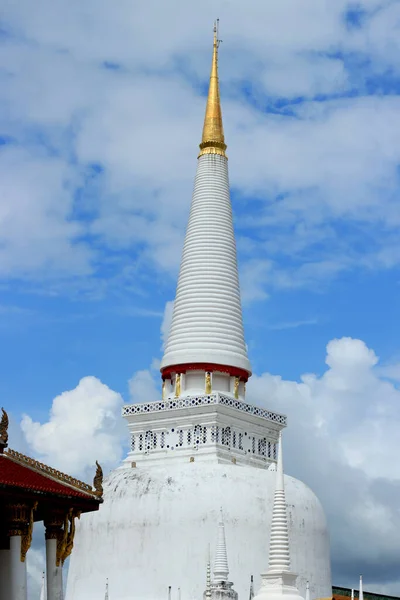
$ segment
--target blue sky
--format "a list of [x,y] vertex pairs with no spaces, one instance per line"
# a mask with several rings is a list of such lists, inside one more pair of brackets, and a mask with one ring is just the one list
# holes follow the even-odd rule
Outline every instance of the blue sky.
[[[107,435],[111,451],[103,457],[108,469],[118,462],[126,441],[119,414],[121,402],[157,399],[160,389],[157,370],[174,294],[201,133],[210,62],[212,23],[217,15],[221,21],[220,77],[247,340],[255,376],[249,386],[249,400],[289,414],[287,470],[310,484],[323,501],[330,522],[335,582],[351,587],[363,568],[369,588],[399,594],[397,535],[389,543],[386,529],[398,531],[400,520],[397,507],[400,472],[395,456],[398,450],[400,359],[400,2],[375,0],[322,2],[318,0],[244,3],[224,0],[194,4],[174,0],[168,9],[158,0],[135,6],[128,2],[60,2],[40,1],[34,9],[28,0],[6,3],[0,37],[0,341],[2,350],[0,394],[13,419],[15,443],[41,459],[80,476],[90,476],[94,457],[99,457],[98,435]],[[353,504],[344,506],[341,496],[326,492],[326,470],[331,471],[334,490],[351,485]],[[61,439],[85,443],[86,456],[65,455]],[[73,438],[75,419],[87,419],[86,439]],[[378,533],[370,525],[376,514],[385,519]],[[375,490],[384,481],[384,497]],[[352,545],[343,538],[351,530]]]

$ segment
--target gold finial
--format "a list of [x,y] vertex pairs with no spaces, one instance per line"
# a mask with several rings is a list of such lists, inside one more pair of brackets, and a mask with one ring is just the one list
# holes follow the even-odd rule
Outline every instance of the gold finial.
[[6,411],[2,407],[2,417],[0,423],[0,444],[3,448],[7,447],[8,441],[8,431],[9,421],[8,416]]
[[225,143],[224,136],[220,98],[218,74],[218,49],[220,42],[218,38],[218,25],[219,21],[218,18],[214,25],[214,36],[212,64],[208,96],[204,124],[202,138],[200,145],[200,156],[204,154],[218,154],[226,157],[225,151],[227,147]]
[[93,482],[93,486],[95,490],[96,495],[100,497],[102,497],[103,493],[103,472],[101,467],[97,460],[96,462],[96,471]]

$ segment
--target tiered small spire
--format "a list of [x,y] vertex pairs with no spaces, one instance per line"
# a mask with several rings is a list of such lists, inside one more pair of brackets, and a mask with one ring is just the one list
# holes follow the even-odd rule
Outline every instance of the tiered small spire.
[[207,566],[206,583],[206,587],[205,598],[209,599],[211,596],[211,560],[210,545],[208,545]]
[[269,572],[275,572],[290,571],[290,559],[288,530],[286,505],[284,485],[282,450],[281,433],[279,439],[276,479],[276,485],[273,510],[270,540],[269,559]]
[[214,563],[213,579],[214,583],[223,582],[228,581],[229,571],[226,546],[225,529],[222,508],[220,510],[220,519],[218,527],[218,534],[217,545]]
[[261,575],[262,579],[261,587],[258,593],[255,597],[255,600],[281,600],[284,596],[286,600],[303,600],[296,585],[297,575],[290,571],[290,560],[289,541],[287,517],[283,470],[282,447],[282,436],[280,431],[279,438],[278,457],[276,471],[276,484],[273,509],[270,539],[269,564],[267,572]]
[[105,599],[103,600],[109,600],[109,587],[108,578],[106,579],[105,592]]
[[363,600],[363,584],[362,575],[360,575],[359,590],[359,600]]
[[211,581],[211,565],[210,553],[208,553],[207,572],[207,583],[206,590],[203,595],[203,600],[238,600],[238,594],[233,588],[233,583],[228,581],[229,571],[228,563],[224,521],[222,509],[221,508],[218,528],[217,543],[214,562],[213,575],[213,580]]

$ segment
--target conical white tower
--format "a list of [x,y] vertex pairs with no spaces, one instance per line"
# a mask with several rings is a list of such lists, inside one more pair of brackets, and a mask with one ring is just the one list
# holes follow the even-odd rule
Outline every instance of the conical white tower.
[[213,391],[234,391],[237,396],[244,396],[244,384],[251,373],[244,337],[234,231],[230,198],[228,170],[220,101],[218,74],[218,46],[217,27],[215,24],[212,65],[205,119],[189,220],[185,241],[170,332],[161,364],[161,370],[166,390],[166,397],[184,396],[190,393],[209,393]]
[[289,541],[285,494],[284,483],[282,451],[282,436],[280,432],[279,439],[278,457],[276,475],[276,484],[273,509],[270,539],[269,562],[269,566],[267,572],[261,575],[262,579],[261,587],[258,593],[255,597],[255,600],[282,600],[283,596],[287,600],[302,600],[302,597],[296,586],[297,575],[290,571],[290,562]]

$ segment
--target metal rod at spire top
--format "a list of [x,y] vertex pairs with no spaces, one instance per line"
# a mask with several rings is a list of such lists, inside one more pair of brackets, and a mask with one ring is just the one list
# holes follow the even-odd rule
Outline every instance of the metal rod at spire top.
[[217,18],[214,23],[214,43],[217,48],[219,48],[219,46],[222,41],[223,40],[219,39],[219,18]]

